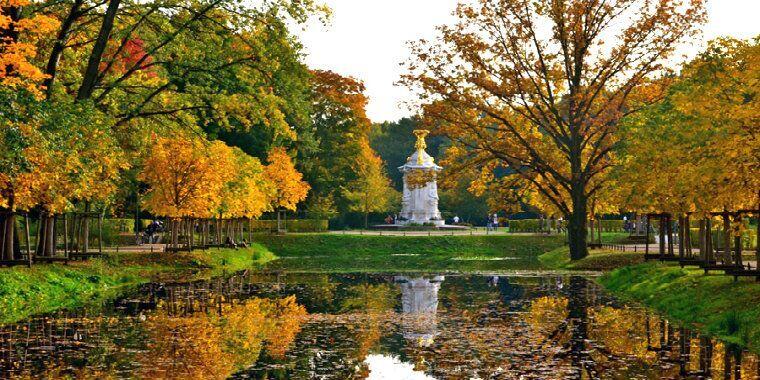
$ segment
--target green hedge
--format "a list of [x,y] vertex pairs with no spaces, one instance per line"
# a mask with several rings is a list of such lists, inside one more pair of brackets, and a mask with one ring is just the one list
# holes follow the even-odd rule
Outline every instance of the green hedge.
[[509,231],[514,232],[541,232],[541,219],[523,219],[519,220],[507,220]]
[[[322,232],[328,230],[328,220],[308,219],[290,219],[284,221],[285,229],[290,232]],[[251,225],[253,231],[273,231],[277,229],[277,220],[253,220]]]
[[[541,232],[541,219],[521,219],[519,220],[507,220],[510,232]],[[623,220],[602,220],[601,223],[603,232],[624,232],[624,224]],[[548,220],[544,220],[544,226],[550,225],[554,228],[556,228],[556,222],[551,222]],[[567,222],[563,221],[561,226],[566,227],[567,226]]]

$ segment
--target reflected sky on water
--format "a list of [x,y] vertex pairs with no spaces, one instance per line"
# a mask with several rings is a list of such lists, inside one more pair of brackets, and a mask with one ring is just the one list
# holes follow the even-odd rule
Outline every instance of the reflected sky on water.
[[759,379],[758,357],[666,321],[645,309],[625,305],[585,278],[572,276],[490,276],[274,274],[247,274],[190,283],[147,284],[117,300],[101,305],[36,317],[0,328],[0,367],[3,377],[52,378],[101,378],[378,379],[627,379],[694,378]]

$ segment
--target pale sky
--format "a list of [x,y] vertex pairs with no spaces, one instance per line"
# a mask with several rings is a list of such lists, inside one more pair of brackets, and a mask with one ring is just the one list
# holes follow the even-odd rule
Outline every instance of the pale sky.
[[[295,30],[305,48],[306,62],[312,68],[334,71],[342,75],[356,77],[364,82],[369,100],[367,112],[371,120],[377,122],[397,120],[412,113],[405,104],[415,100],[410,91],[396,83],[405,69],[399,65],[409,57],[407,41],[434,37],[434,26],[453,23],[454,19],[451,14],[459,0],[321,0],[333,10],[331,23],[327,27],[313,21],[304,30]],[[760,34],[760,0],[708,0],[708,10],[710,19],[705,27],[703,41],[722,35],[728,35],[739,38],[749,38]],[[700,46],[695,46],[693,52],[699,51]]]

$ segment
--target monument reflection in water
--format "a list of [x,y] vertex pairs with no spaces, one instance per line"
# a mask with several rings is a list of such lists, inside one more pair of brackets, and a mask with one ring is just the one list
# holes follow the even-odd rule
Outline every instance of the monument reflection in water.
[[437,326],[438,294],[441,284],[445,280],[444,276],[435,276],[431,278],[425,278],[421,277],[413,278],[409,278],[405,276],[395,276],[394,281],[399,285],[401,292],[402,324],[403,335],[406,340],[414,343],[420,346],[431,346],[437,333]]

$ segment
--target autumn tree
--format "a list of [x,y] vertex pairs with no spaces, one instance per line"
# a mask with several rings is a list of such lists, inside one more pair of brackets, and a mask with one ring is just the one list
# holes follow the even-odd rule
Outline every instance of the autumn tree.
[[586,227],[590,199],[604,188],[606,174],[614,163],[611,156],[618,140],[617,126],[620,118],[636,111],[641,104],[650,104],[662,97],[662,89],[652,85],[649,92],[638,92],[637,107],[631,107],[631,94],[666,69],[667,60],[679,43],[694,35],[705,18],[704,4],[701,0],[644,2],[633,0],[575,0],[569,1],[481,0],[473,5],[460,5],[455,12],[458,21],[455,25],[439,27],[440,37],[431,43],[420,42],[413,45],[413,56],[404,82],[419,89],[426,104],[423,108],[424,119],[437,131],[449,137],[458,150],[460,160],[492,172],[498,168],[509,169],[509,174],[519,178],[522,185],[569,220],[570,255],[574,260],[587,256]]
[[29,0],[3,0],[0,4],[0,83],[11,88],[23,88],[36,94],[40,94],[41,86],[45,76],[42,70],[33,63],[34,57],[38,54],[37,47],[39,41],[57,29],[59,25],[58,19],[42,14],[37,14],[27,17],[22,13],[25,7],[31,5]]
[[[760,153],[757,126],[760,115],[759,107],[760,77],[760,46],[757,39],[746,41],[724,38],[710,42],[706,50],[685,65],[662,101],[624,119],[621,128],[623,139],[619,149],[620,164],[615,169],[612,179],[620,185],[615,187],[620,204],[629,209],[647,212],[667,212],[679,218],[679,226],[689,226],[691,214],[704,221],[713,212],[757,208],[760,195]],[[734,232],[727,216],[723,221],[724,237],[723,246]],[[688,235],[686,230],[679,234],[679,240]]]
[[285,209],[294,211],[299,202],[305,199],[310,188],[309,184],[302,180],[303,175],[297,170],[291,158],[285,149],[280,147],[271,149],[268,155],[267,160],[267,164],[264,169],[265,177],[271,184],[273,188],[272,207],[278,211],[278,228],[280,228],[280,218],[279,209]]
[[[0,126],[3,131],[2,157],[0,165],[0,200],[4,208],[8,210],[5,228],[8,238],[4,243],[11,244],[18,239],[14,231],[14,216],[16,211],[28,211],[35,208],[42,212],[37,242],[37,255],[51,256],[55,252],[54,215],[70,210],[76,202],[102,201],[115,192],[120,171],[128,167],[125,157],[110,134],[110,119],[92,107],[81,104],[51,103],[37,99],[34,94],[25,90],[21,90],[12,94],[3,92],[2,97],[5,106],[14,105],[0,119]],[[18,258],[17,243],[15,248],[6,245],[7,252],[17,252],[4,259]]]
[[344,215],[350,211],[351,201],[346,198],[342,188],[360,177],[356,163],[363,160],[363,142],[367,141],[371,128],[371,123],[367,116],[365,110],[368,100],[364,93],[365,89],[364,84],[355,78],[343,76],[331,71],[313,70],[311,74],[311,138],[314,144],[313,149],[304,149],[299,146],[298,153],[299,160],[298,166],[311,186],[310,196],[306,207],[309,214],[324,217],[336,214]]
[[233,218],[234,220],[227,223],[227,235],[231,244],[235,244],[236,235],[243,236],[243,219],[258,218],[263,212],[271,210],[271,200],[274,196],[274,188],[264,175],[264,167],[258,159],[247,154],[238,148],[232,148],[234,164],[232,168],[234,172],[233,177],[227,182],[222,190],[218,213],[223,218]]
[[368,229],[368,217],[370,212],[383,212],[388,210],[392,204],[393,200],[400,198],[398,192],[393,189],[389,180],[385,172],[382,160],[373,151],[366,140],[361,143],[362,150],[362,154],[354,164],[354,167],[358,175],[356,179],[348,183],[343,189],[344,195],[349,202],[349,210],[360,212],[364,215],[364,227]]
[[182,218],[211,216],[221,206],[222,192],[227,184],[233,177],[234,160],[231,149],[221,142],[208,142],[199,138],[181,137],[157,137],[148,157],[144,161],[144,166],[139,178],[148,184],[149,188],[145,196],[145,207],[154,214],[171,218],[174,222],[171,229],[172,244],[176,245],[180,227],[176,222]]

